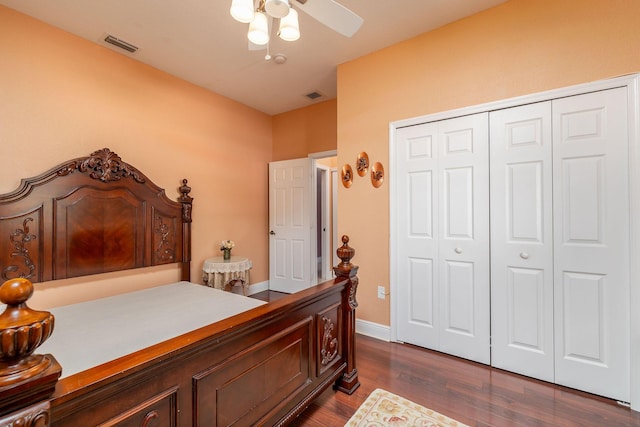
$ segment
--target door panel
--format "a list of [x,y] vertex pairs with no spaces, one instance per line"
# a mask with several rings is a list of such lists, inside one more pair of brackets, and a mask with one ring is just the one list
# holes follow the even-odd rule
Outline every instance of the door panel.
[[[506,165],[506,195],[508,221],[505,225],[508,229],[508,238],[510,242],[516,242],[542,244],[545,240],[543,236],[543,204],[542,196],[549,191],[544,191],[543,178],[543,170],[545,166],[542,160]],[[547,173],[550,168],[547,164]]]
[[562,213],[563,229],[562,244],[594,245],[602,243],[601,237],[604,225],[603,219],[604,209],[603,203],[604,199],[602,192],[605,184],[603,175],[604,157],[600,155],[586,157],[562,159],[561,169],[563,173],[562,181],[563,185],[561,191],[564,196]]
[[[606,368],[606,350],[604,346],[606,338],[605,324],[601,314],[607,309],[603,305],[603,295],[608,291],[602,288],[605,284],[603,275],[565,272],[563,281],[564,287],[564,304],[562,308],[565,327],[565,336],[563,352],[565,357],[576,361],[580,361]],[[588,329],[588,334],[582,333]]]
[[629,318],[629,234],[627,102],[626,89],[613,89],[553,101],[554,171],[555,311],[556,383],[625,401],[630,401]]
[[508,341],[510,347],[541,354],[545,351],[544,339],[545,335],[545,317],[543,300],[544,284],[544,273],[540,270],[510,267],[508,271],[507,296],[508,303],[507,308]]
[[443,318],[444,328],[448,333],[460,334],[468,336],[473,336],[474,332],[474,312],[473,295],[474,275],[472,263],[451,261],[445,261],[445,274],[446,278],[445,291],[447,306],[446,304]]
[[552,134],[550,101],[496,111],[490,114],[491,160],[491,272],[492,366],[549,381],[554,381],[553,320],[553,248],[552,225]]
[[445,170],[443,174],[444,180],[444,208],[443,222],[444,237],[450,239],[454,238],[463,239],[473,239],[473,168],[465,167]]
[[409,259],[410,268],[409,291],[410,310],[408,318],[410,323],[414,323],[419,326],[430,327],[434,327],[434,304],[425,304],[424,301],[432,301],[432,296],[434,292],[433,273],[433,261],[422,259]]

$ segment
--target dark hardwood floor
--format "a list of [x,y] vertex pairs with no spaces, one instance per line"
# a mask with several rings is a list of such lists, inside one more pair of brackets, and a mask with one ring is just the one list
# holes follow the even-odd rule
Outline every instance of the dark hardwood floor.
[[377,388],[382,388],[471,426],[640,426],[640,414],[610,400],[517,375],[454,357],[404,344],[389,343],[357,334],[357,365],[361,386],[350,396],[330,389],[326,391],[294,421],[293,426],[318,427],[343,426],[369,394]]
[[[357,334],[356,343],[356,360],[361,386],[350,396],[330,389],[326,391],[292,423],[292,427],[342,427],[375,388],[382,388],[468,425],[480,427],[491,426],[554,426],[607,427],[640,426],[640,414],[611,400],[586,393],[536,380],[451,356],[405,344],[390,343]],[[265,291],[251,296],[266,301],[273,301],[287,294],[270,291]]]

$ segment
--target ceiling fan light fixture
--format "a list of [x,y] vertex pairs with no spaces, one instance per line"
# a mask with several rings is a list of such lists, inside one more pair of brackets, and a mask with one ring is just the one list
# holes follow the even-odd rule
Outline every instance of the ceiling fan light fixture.
[[262,12],[256,12],[253,21],[250,22],[248,33],[248,38],[252,43],[260,46],[265,45],[269,42],[269,35],[268,22],[266,14]]
[[236,20],[243,23],[249,23],[253,21],[255,12],[254,8],[254,4],[253,0],[232,0],[230,11],[231,16]]
[[266,13],[275,18],[284,18],[289,12],[291,8],[288,0],[266,0],[265,5]]
[[290,7],[289,13],[285,17],[281,18],[280,23],[279,30],[278,34],[280,38],[286,41],[297,41],[300,37],[300,32],[299,27],[298,16],[297,11]]

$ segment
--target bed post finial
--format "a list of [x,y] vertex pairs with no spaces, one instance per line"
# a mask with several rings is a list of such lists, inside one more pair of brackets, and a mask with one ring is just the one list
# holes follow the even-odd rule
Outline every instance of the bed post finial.
[[341,261],[333,270],[336,276],[335,283],[346,279],[347,283],[343,292],[344,322],[346,329],[344,340],[344,346],[346,354],[347,366],[345,371],[336,383],[336,388],[348,394],[352,394],[360,385],[355,360],[355,322],[356,318],[355,314],[355,310],[358,305],[356,298],[356,293],[359,280],[357,276],[358,266],[353,265],[350,261],[355,256],[355,250],[348,245],[349,239],[348,235],[343,235],[342,240],[343,244],[336,252]]
[[181,263],[181,280],[186,281],[190,281],[191,257],[191,234],[192,212],[192,206],[193,198],[189,196],[191,189],[188,185],[188,181],[186,178],[182,180],[182,184],[179,188],[180,196],[178,200],[182,205],[182,213],[183,241],[182,243],[183,259]]
[[8,306],[0,316],[0,400],[3,404],[0,408],[0,415],[12,410],[25,406],[49,397],[53,392],[57,381],[61,373],[61,367],[51,355],[37,355],[33,354],[36,348],[49,338],[54,329],[54,317],[50,312],[31,310],[25,302],[32,296],[34,288],[31,282],[24,278],[17,278],[6,281],[0,288],[0,301]]
[[180,196],[179,198],[179,202],[182,203],[183,209],[183,218],[184,222],[192,222],[192,204],[193,198],[189,196],[190,190],[191,192],[191,187],[187,186],[188,180],[183,178],[182,182],[182,186],[179,187]]

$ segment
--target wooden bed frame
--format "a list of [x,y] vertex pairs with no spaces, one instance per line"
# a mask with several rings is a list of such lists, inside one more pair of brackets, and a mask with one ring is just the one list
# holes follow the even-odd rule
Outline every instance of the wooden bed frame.
[[55,331],[52,313],[31,310],[26,304],[34,290],[32,283],[178,262],[183,280],[189,280],[191,253],[191,218],[192,200],[186,178],[182,183],[178,203],[167,199],[165,192],[107,148],[61,164],[38,176],[24,180],[16,191],[0,196],[0,274],[5,282],[0,289],[0,300],[8,306],[0,316],[0,426],[42,427],[47,426],[177,426],[286,425],[305,409],[315,397],[331,386],[350,395],[359,385],[355,359],[355,321],[357,269],[350,261],[354,254],[345,235],[338,255],[342,261],[335,269],[336,279],[285,297],[98,366],[60,379],[62,368],[51,354],[39,355],[34,351]]

